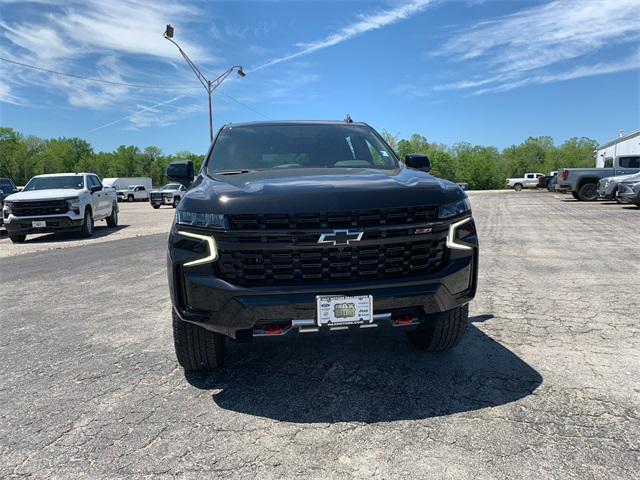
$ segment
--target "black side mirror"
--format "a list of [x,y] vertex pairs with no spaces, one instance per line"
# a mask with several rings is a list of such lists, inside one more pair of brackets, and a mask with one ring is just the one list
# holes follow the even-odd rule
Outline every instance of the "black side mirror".
[[423,154],[413,153],[405,155],[405,162],[406,166],[410,168],[427,172],[431,171],[431,163],[428,157]]
[[191,184],[194,178],[194,168],[193,163],[190,159],[186,161],[180,161],[172,162],[168,167],[166,173],[167,179],[175,181],[187,187]]
[[95,192],[103,190],[101,189],[103,188],[99,185],[95,185],[90,188],[91,193],[95,193]]

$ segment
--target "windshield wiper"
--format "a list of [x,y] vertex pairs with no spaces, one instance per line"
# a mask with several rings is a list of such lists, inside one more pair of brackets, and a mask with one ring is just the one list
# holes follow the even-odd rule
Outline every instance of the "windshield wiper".
[[232,170],[224,171],[212,172],[212,175],[234,175],[248,173],[252,172],[254,170],[243,169],[239,169],[241,170]]

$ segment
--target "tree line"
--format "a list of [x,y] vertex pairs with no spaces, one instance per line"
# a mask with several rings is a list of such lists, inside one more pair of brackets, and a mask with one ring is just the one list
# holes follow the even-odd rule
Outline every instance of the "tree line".
[[[597,141],[587,138],[571,138],[557,146],[549,136],[531,137],[520,144],[507,147],[501,151],[494,147],[459,143],[449,146],[430,142],[421,134],[414,134],[408,139],[400,139],[398,135],[383,132],[384,137],[402,159],[407,153],[424,153],[432,160],[432,173],[436,176],[459,182],[468,183],[471,189],[495,189],[504,187],[506,177],[521,176],[526,172],[541,172],[545,173],[565,167],[591,167],[595,166],[594,155]],[[186,151],[165,155],[159,148],[152,146],[141,149],[135,146],[122,145],[110,152],[96,152],[88,142],[79,138],[67,138],[45,139],[30,135],[24,135],[11,128],[0,127],[0,177],[9,177],[22,186],[34,175],[48,173],[89,171],[98,174],[101,178],[114,177],[151,177],[154,185],[160,185],[166,182],[165,172],[169,163],[180,158],[193,160],[197,172],[205,156]]]

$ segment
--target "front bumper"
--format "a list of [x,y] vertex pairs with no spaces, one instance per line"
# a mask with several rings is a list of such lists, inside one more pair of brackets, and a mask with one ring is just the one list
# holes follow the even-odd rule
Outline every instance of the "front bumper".
[[[181,319],[234,338],[254,335],[261,325],[286,321],[288,326],[295,326],[296,322],[302,327],[321,331],[329,328],[316,326],[316,295],[373,295],[374,314],[385,323],[389,323],[392,317],[404,316],[419,319],[427,315],[440,313],[466,304],[474,298],[477,287],[478,263],[478,244],[467,250],[449,249],[447,264],[438,272],[426,275],[388,280],[309,285],[265,286],[248,287],[235,285],[209,272],[196,271],[184,266],[184,252],[170,246],[167,257],[169,286],[174,310]],[[350,326],[348,330],[361,329],[361,326]]]
[[[61,231],[74,230],[80,228],[83,222],[83,217],[75,219],[68,216],[53,216],[31,217],[18,217],[10,216],[5,221],[4,226],[9,233],[26,234],[47,233]],[[33,228],[33,221],[46,221],[46,227],[40,228]]]
[[630,192],[619,192],[618,194],[618,198],[622,203],[631,204],[635,204],[640,205],[640,192],[637,193],[632,191]]

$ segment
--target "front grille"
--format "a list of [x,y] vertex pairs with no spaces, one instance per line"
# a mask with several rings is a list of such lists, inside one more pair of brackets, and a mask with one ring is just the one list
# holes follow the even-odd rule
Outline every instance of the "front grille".
[[151,192],[150,197],[153,200],[162,200],[162,193],[160,192]]
[[274,230],[297,229],[328,229],[358,227],[371,227],[420,224],[436,220],[437,206],[417,206],[396,208],[347,211],[341,212],[281,214],[237,214],[228,216],[231,230]]
[[50,201],[39,201],[17,202],[13,202],[12,211],[14,215],[19,217],[26,216],[35,216],[65,214],[68,210],[68,205],[66,200],[52,200]]
[[220,250],[216,268],[220,277],[234,284],[246,286],[263,285],[315,284],[372,281],[424,275],[436,272],[446,263],[446,249],[444,237],[410,242],[339,247],[306,248],[300,249]]

